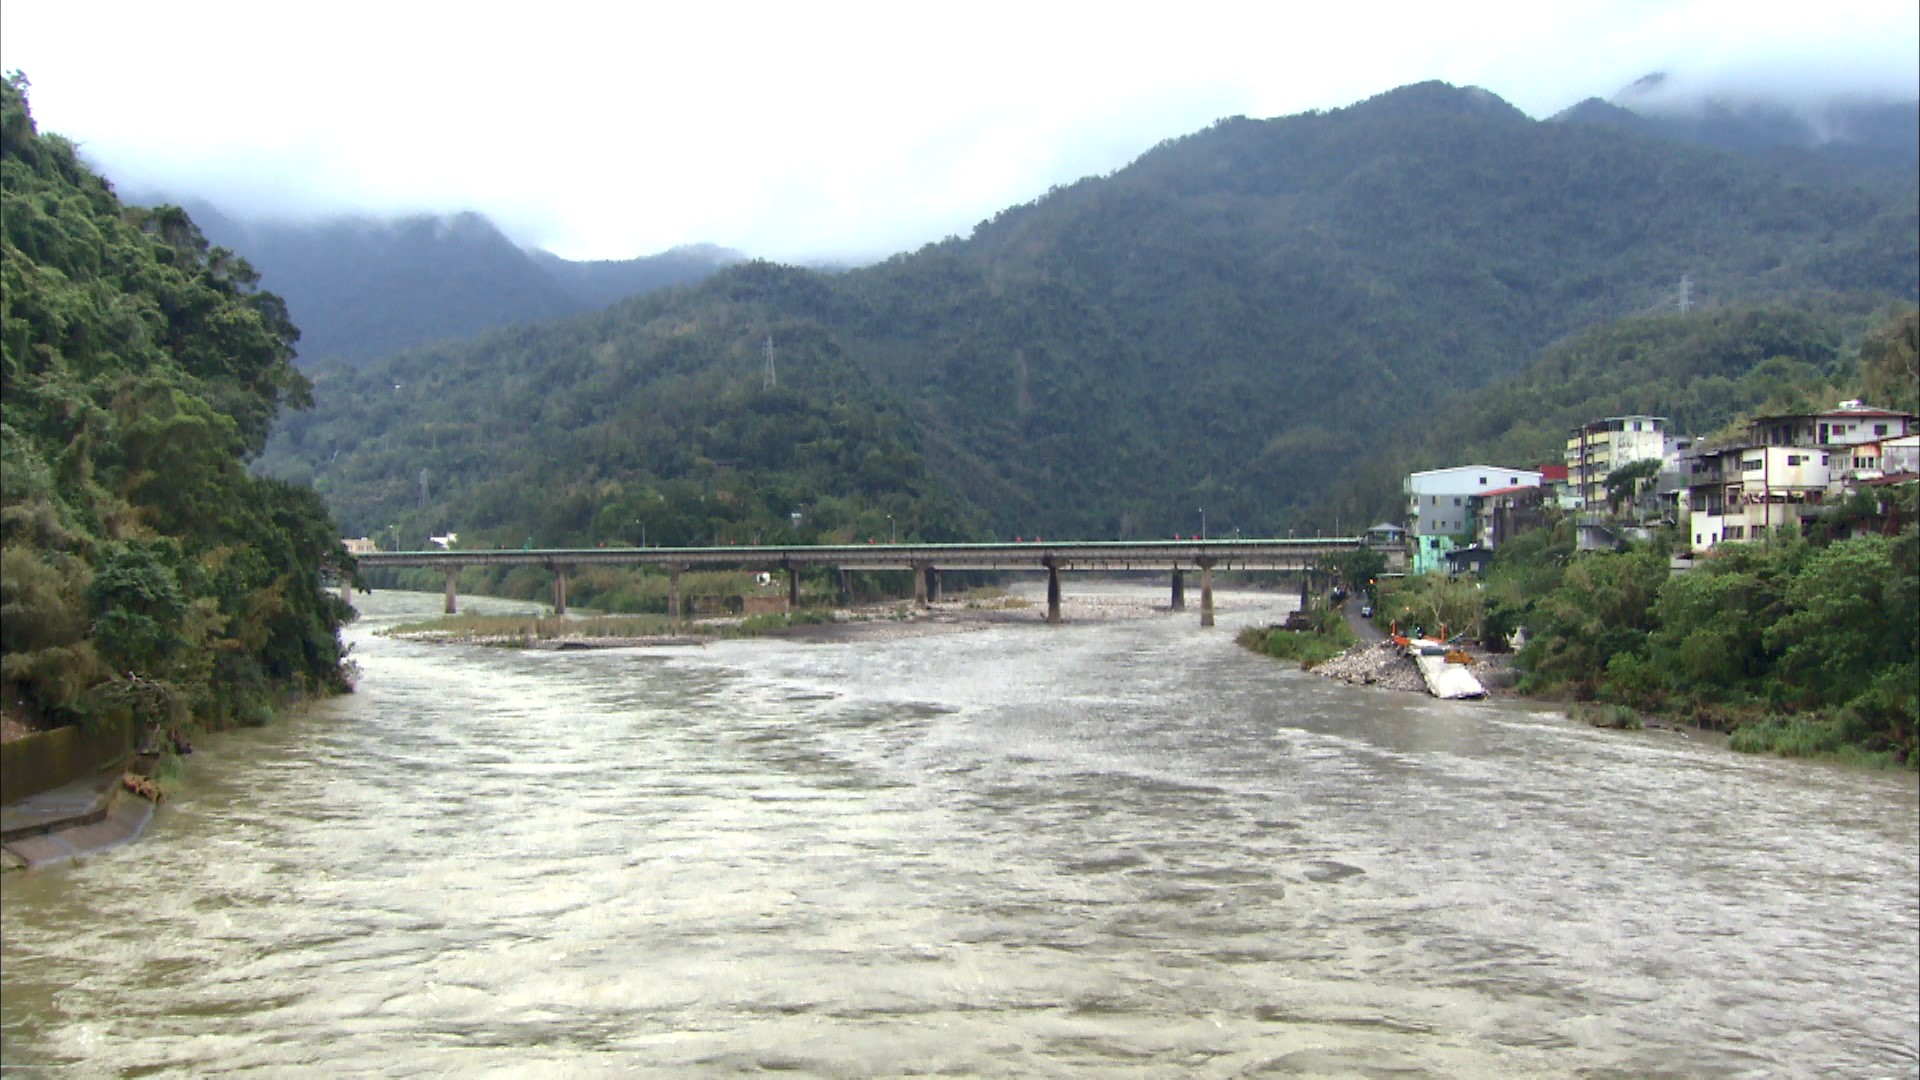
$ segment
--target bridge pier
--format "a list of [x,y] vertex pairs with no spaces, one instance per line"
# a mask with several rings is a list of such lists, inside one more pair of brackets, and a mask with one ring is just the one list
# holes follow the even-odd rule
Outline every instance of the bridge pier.
[[1176,566],[1172,571],[1171,578],[1171,591],[1170,610],[1177,612],[1185,609],[1183,570]]
[[457,570],[450,569],[446,572],[445,583],[445,601],[444,610],[447,615],[457,614],[456,585]]
[[941,576],[939,571],[933,564],[928,564],[925,569],[926,589],[931,601],[936,603],[942,599],[943,593]]
[[1047,600],[1047,613],[1046,620],[1049,625],[1057,625],[1062,622],[1061,611],[1061,596],[1059,568],[1049,557],[1046,562],[1048,577]]
[[929,604],[929,582],[931,575],[931,567],[923,563],[915,563],[912,568],[915,590],[914,599],[917,606],[924,607]]
[[797,567],[787,566],[788,608],[789,613],[797,611],[799,607],[799,575]]
[[668,612],[669,617],[675,620],[682,619],[681,579],[682,567],[678,565],[668,565],[669,575]]
[[563,567],[556,567],[554,585],[554,606],[556,615],[563,616],[567,613],[567,570]]
[[838,569],[839,596],[843,606],[850,606],[853,594],[852,585],[852,571],[843,567]]
[[1299,610],[1304,612],[1309,609],[1312,590],[1312,576],[1311,571],[1302,572],[1300,587]]
[[1200,624],[1203,628],[1215,626],[1212,578],[1213,567],[1210,559],[1201,563],[1202,580],[1201,593],[1201,611]]

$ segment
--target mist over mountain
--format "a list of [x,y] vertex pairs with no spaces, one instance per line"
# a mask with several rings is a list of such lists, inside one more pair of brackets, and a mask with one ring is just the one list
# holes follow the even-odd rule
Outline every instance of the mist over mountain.
[[[765,516],[764,532],[810,495],[784,466],[797,453],[852,469],[862,480],[832,493],[843,528],[869,527],[890,498],[904,535],[922,508],[926,534],[1161,536],[1193,531],[1200,508],[1218,532],[1281,533],[1346,484],[1389,433],[1446,423],[1434,403],[1506,378],[1567,334],[1624,317],[1675,310],[1683,277],[1693,304],[1710,307],[1840,293],[1851,311],[1920,298],[1920,170],[1795,172],[1772,161],[1607,126],[1534,121],[1487,91],[1426,82],[1343,109],[1263,121],[1235,117],[1157,147],[1114,175],[1084,180],[982,221],[971,234],[837,275],[753,262],[729,267],[690,289],[651,293],[601,312],[318,374],[315,412],[291,420],[268,452],[268,467],[313,480],[350,528],[413,520],[521,541],[531,514],[550,541],[584,542],[670,483],[694,493],[744,490],[749,475],[770,478]],[[901,432],[848,460],[827,419],[843,405]],[[424,466],[437,476],[437,506],[417,507],[413,477]],[[571,492],[565,513],[537,510],[551,492]]]
[[696,283],[723,267],[746,261],[742,253],[710,244],[680,246],[656,255],[623,260],[568,260],[538,249],[526,252],[540,269],[573,300],[590,308],[599,308],[661,288]]
[[692,245],[657,255],[626,260],[574,262],[543,252],[522,250],[484,216],[473,213],[382,218],[355,216],[311,220],[239,219],[202,200],[147,194],[128,198],[138,206],[174,202],[185,207],[211,243],[241,253],[261,275],[261,287],[281,295],[301,333],[298,361],[304,369],[326,360],[361,362],[429,343],[467,338],[490,329],[583,313],[649,290],[697,281],[743,256],[711,245]]
[[1844,96],[1783,97],[1691,92],[1662,73],[1653,73],[1620,90],[1609,101],[1590,97],[1554,117],[1558,121],[1619,128],[1648,136],[1768,158],[1784,164],[1812,162],[1853,170],[1911,170],[1920,159],[1920,100],[1881,100]]

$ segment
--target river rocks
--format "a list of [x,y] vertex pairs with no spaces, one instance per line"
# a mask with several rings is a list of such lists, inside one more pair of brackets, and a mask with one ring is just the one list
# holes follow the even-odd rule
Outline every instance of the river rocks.
[[1390,640],[1377,643],[1358,645],[1310,670],[1316,673],[1358,685],[1368,685],[1411,692],[1426,693],[1426,687],[1415,665]]
[[[1357,685],[1366,685],[1425,694],[1427,689],[1416,665],[1390,639],[1376,643],[1357,645],[1330,660],[1311,669],[1315,673]],[[1491,694],[1504,692],[1509,694],[1517,679],[1507,655],[1496,656],[1469,649],[1472,673]]]

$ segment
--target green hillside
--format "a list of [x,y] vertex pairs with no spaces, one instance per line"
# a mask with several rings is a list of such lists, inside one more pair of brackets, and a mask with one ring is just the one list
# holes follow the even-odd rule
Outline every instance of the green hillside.
[[306,401],[309,386],[290,363],[296,333],[276,296],[256,290],[249,265],[222,249],[209,249],[183,212],[125,208],[61,137],[36,133],[22,79],[12,76],[0,96],[0,433],[5,490],[0,502],[0,697],[10,718],[41,727],[129,715],[147,723],[252,721],[288,692],[325,692],[345,685],[337,630],[344,608],[317,590],[317,571],[344,557],[333,523],[312,491],[248,475],[242,462],[260,451],[278,409]]
[[[895,430],[923,468],[911,492],[876,474],[845,476],[834,494],[872,510],[901,495],[941,500],[926,520],[1005,535],[1141,536],[1193,532],[1203,508],[1215,532],[1275,533],[1309,524],[1308,510],[1350,485],[1383,444],[1439,423],[1439,403],[1518,372],[1551,344],[1587,327],[1670,308],[1683,275],[1704,308],[1783,300],[1815,292],[1858,294],[1857,309],[1920,295],[1920,168],[1815,183],[1765,160],[1587,125],[1532,121],[1487,92],[1423,83],[1333,112],[1262,121],[1236,118],[1158,147],[1119,173],[1057,189],[955,238],[862,270],[831,276],[758,264],[734,267],[689,290],[636,301],[605,315],[502,334],[370,365],[362,382],[329,370],[317,378],[318,411],[289,425],[268,453],[276,473],[311,477],[346,521],[371,531],[399,521],[518,532],[540,522],[591,542],[580,511],[561,521],[540,518],[547,493],[579,489],[590,504],[677,479],[703,491],[719,481],[700,461],[732,457],[715,440],[760,375],[760,344],[771,333],[782,380],[819,410],[857,403]],[[417,472],[441,478],[420,510]]]

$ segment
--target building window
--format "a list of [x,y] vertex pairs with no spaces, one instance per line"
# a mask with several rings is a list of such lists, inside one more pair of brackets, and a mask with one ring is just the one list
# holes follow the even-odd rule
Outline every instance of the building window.
[[1453,498],[1453,504],[1456,508],[1462,505],[1461,497],[1457,496]]
[[1479,486],[1487,486],[1487,478],[1483,476],[1478,478],[1478,482]]
[[1741,464],[1741,468],[1743,472],[1761,471],[1763,464],[1763,459],[1754,459],[1750,460],[1743,460]]
[[1888,424],[1876,424],[1874,427],[1874,434],[1877,436],[1885,436],[1888,432]]
[[1802,464],[1803,460],[1803,455],[1798,455],[1788,454],[1786,462],[1788,466],[1796,466]]

